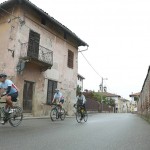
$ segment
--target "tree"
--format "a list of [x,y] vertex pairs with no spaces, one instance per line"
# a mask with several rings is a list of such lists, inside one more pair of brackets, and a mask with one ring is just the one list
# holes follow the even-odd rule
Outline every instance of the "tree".
[[106,96],[102,95],[103,94],[93,92],[93,98],[95,98],[95,99],[98,103],[99,104],[98,111],[99,113],[101,111],[101,107],[99,107],[103,104],[101,103],[106,103]]
[[93,96],[96,100],[97,101],[101,103],[106,101],[106,96],[105,96],[102,94],[93,92]]
[[111,98],[110,99],[108,103],[109,106],[115,107],[115,100]]
[[77,96],[81,90],[81,88],[78,84],[77,86],[76,92]]
[[133,98],[135,99],[133,100],[138,102],[139,101],[139,97],[137,96],[136,96]]

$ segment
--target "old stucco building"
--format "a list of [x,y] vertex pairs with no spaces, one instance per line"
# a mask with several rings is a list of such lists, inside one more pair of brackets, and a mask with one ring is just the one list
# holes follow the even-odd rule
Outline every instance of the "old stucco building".
[[49,107],[42,104],[49,104],[51,101],[56,87],[60,89],[64,95],[65,99],[65,107],[68,113],[68,114],[72,114],[72,107],[75,100],[77,83],[78,61],[78,46],[89,46],[78,37],[73,32],[53,18],[51,17],[45,12],[27,0],[10,0],[0,4],[0,67],[0,72],[4,72],[8,74],[11,79],[15,82],[19,89],[19,103],[23,108],[25,112],[32,113],[34,116],[47,115],[49,111]]

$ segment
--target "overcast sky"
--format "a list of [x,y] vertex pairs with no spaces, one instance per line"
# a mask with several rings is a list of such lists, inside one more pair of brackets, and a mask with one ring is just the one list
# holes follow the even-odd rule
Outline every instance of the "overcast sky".
[[[99,77],[88,64],[79,52],[79,73],[85,77],[84,84],[84,89],[94,90],[97,91],[101,82],[100,76],[109,79],[104,81],[104,85],[106,85],[109,92],[114,93],[120,95],[125,98],[129,99],[129,94],[133,93],[140,92],[144,81],[146,76],[149,65],[150,45],[150,0],[29,0],[36,5],[41,8],[45,11],[51,16],[66,26],[79,36],[82,40],[89,44],[89,48],[88,51],[83,52],[84,56],[88,59],[90,63],[100,75]],[[1,3],[5,0],[0,0]]]

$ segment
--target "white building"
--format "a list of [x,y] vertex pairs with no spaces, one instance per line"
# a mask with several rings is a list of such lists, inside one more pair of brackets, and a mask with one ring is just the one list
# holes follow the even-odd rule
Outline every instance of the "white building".
[[114,112],[119,112],[120,108],[121,110],[119,103],[120,105],[119,101],[121,96],[116,94],[114,94],[107,92],[98,92],[103,95],[109,99],[111,99],[115,100],[115,105],[114,110],[115,108]]
[[126,99],[122,98],[120,98],[119,103],[119,112],[123,113],[127,113],[130,112],[130,101]]
[[85,78],[79,74],[77,76],[77,84],[79,88],[83,91],[83,81]]
[[137,112],[137,104],[140,98],[140,92],[136,93],[132,93],[131,95],[129,95],[131,98],[131,112]]

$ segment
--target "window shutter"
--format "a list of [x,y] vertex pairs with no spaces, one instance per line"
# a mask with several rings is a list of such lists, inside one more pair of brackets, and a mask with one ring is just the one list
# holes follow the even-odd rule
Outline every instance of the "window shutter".
[[68,67],[73,69],[74,56],[74,53],[70,50],[68,50]]

